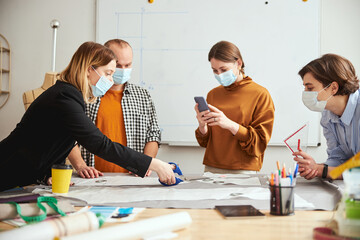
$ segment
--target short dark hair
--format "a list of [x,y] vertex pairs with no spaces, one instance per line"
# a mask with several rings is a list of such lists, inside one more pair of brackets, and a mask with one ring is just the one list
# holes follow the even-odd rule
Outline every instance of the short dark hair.
[[129,46],[131,48],[130,44],[126,41],[121,39],[113,39],[109,40],[103,45],[109,48],[111,46],[109,45],[116,44],[120,46],[120,47],[124,47]]
[[356,75],[355,69],[350,61],[345,58],[335,54],[326,54],[321,57],[312,61],[303,67],[298,73],[303,80],[305,73],[311,73],[315,79],[322,83],[323,87],[327,86],[333,82],[337,82],[339,86],[339,91],[334,95],[349,95],[359,89],[359,80]]

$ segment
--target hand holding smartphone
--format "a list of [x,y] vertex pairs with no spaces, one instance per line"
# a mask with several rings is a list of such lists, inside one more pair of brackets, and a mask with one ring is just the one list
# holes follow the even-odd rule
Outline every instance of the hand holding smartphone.
[[207,110],[211,111],[210,110],[206,101],[204,97],[200,96],[195,96],[194,99],[197,104],[198,102],[198,108],[199,112],[202,112]]

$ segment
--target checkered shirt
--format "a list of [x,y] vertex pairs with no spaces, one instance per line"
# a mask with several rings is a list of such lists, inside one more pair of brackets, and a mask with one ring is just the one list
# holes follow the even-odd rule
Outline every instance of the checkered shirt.
[[[123,96],[121,102],[123,113],[127,143],[127,146],[139,152],[143,152],[146,143],[153,141],[160,143],[161,139],[161,134],[157,119],[155,107],[148,91],[143,88],[127,82],[125,85]],[[85,113],[95,123],[97,116],[99,107],[101,102],[101,98],[97,98],[95,102],[90,104],[86,104]],[[94,155],[81,146],[80,147],[82,156],[88,166],[94,166]]]

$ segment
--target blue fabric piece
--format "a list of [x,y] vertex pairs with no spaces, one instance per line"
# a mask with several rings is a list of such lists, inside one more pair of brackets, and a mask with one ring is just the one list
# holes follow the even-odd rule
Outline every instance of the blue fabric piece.
[[118,213],[121,214],[132,214],[133,210],[133,207],[129,207],[131,208],[119,208]]

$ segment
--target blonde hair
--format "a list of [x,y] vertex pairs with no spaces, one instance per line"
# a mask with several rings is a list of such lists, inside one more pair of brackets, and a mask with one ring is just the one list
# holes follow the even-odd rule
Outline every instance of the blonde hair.
[[212,58],[225,62],[229,62],[233,63],[237,61],[237,60],[241,60],[242,63],[240,72],[241,71],[244,75],[245,74],[244,69],[245,65],[240,52],[237,46],[230,42],[226,41],[220,41],[213,46],[209,52],[208,57],[208,61],[211,61]]
[[312,61],[306,65],[299,71],[299,74],[303,80],[305,73],[311,73],[315,79],[319,81],[323,86],[323,87],[327,86],[333,82],[337,82],[339,86],[338,92],[334,95],[348,95],[354,92],[359,89],[359,80],[355,73],[355,69],[351,62],[345,58],[335,54],[326,54],[321,57]]
[[92,66],[96,69],[98,67],[107,65],[111,61],[116,59],[115,54],[108,48],[100,44],[93,42],[85,42],[80,46],[74,54],[68,66],[58,75],[58,79],[71,84],[79,90],[82,94],[85,102],[88,103],[92,102],[95,100],[87,74],[88,69]]

